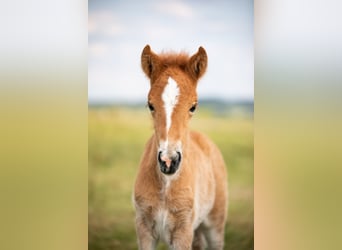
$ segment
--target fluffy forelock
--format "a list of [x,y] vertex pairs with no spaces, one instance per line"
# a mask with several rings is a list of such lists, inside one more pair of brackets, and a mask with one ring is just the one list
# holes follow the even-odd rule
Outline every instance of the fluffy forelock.
[[179,53],[169,52],[164,52],[158,55],[160,59],[162,65],[170,67],[171,66],[178,66],[182,68],[185,68],[190,58],[188,54],[184,52]]

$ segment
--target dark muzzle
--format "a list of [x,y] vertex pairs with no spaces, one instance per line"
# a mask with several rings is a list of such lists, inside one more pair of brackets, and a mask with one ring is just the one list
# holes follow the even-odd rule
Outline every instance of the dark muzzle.
[[181,153],[179,152],[177,152],[177,154],[173,156],[169,159],[162,159],[162,152],[159,152],[158,155],[158,159],[159,165],[161,172],[167,175],[171,175],[175,173],[178,169],[181,161]]

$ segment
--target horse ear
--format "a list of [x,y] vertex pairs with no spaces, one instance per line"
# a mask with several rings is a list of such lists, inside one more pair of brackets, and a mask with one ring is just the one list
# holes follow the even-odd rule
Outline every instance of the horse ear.
[[153,73],[158,69],[160,64],[159,61],[159,57],[154,53],[152,51],[149,45],[146,45],[143,50],[141,56],[141,65],[144,72],[147,76],[151,79]]
[[203,47],[199,47],[198,52],[191,57],[188,63],[188,69],[190,73],[196,80],[200,78],[205,73],[207,66],[207,55],[205,50]]

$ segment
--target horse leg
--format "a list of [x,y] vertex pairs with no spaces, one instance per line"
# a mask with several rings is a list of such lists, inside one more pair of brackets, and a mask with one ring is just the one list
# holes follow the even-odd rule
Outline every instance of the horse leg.
[[219,232],[216,228],[211,228],[207,229],[205,234],[209,247],[209,249],[214,250],[222,250],[224,245],[224,230],[220,230]]
[[151,229],[147,226],[144,220],[140,218],[136,218],[136,230],[138,238],[138,242],[139,250],[151,250],[155,249],[157,241],[153,236],[152,233]]
[[204,232],[207,242],[209,246],[209,249],[216,250],[222,250],[224,246],[224,236],[226,216],[225,206],[224,209],[214,209],[208,217],[208,224]]
[[195,231],[194,237],[192,245],[192,250],[204,250],[205,248],[205,240],[203,232],[201,228],[197,228]]
[[190,223],[185,224],[187,225],[182,225],[182,226],[178,228],[172,232],[171,237],[170,245],[169,245],[171,250],[191,250],[193,239],[194,234]]

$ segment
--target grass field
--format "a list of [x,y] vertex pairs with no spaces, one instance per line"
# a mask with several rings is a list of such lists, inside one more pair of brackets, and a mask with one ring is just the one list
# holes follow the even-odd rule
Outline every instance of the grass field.
[[[137,249],[137,245],[134,224],[134,212],[131,200],[132,189],[139,162],[145,143],[152,133],[152,122],[147,109],[116,107],[109,108],[104,107],[100,108],[89,108],[88,121],[89,145],[89,250],[117,249],[124,250]],[[225,249],[253,249],[254,237],[253,182],[253,158],[254,154],[253,137],[253,119],[246,116],[215,116],[210,110],[200,107],[190,123],[191,128],[205,133],[214,140],[222,151],[228,169],[229,191],[229,207],[225,238]],[[158,249],[166,249],[164,245],[159,245]]]

